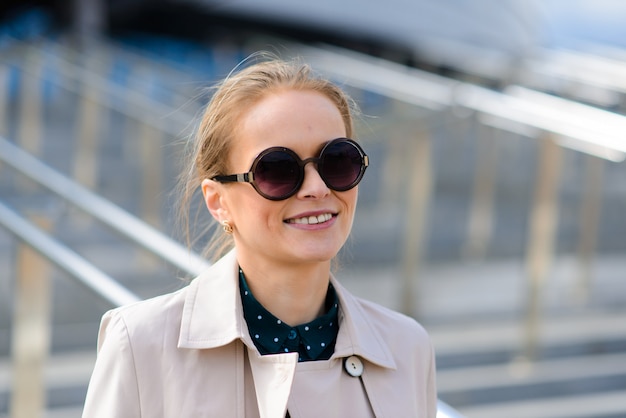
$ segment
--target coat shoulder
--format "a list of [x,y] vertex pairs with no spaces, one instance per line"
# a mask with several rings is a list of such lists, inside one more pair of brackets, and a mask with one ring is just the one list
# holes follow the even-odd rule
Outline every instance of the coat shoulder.
[[157,319],[162,315],[166,315],[172,310],[182,309],[186,293],[188,290],[188,286],[173,292],[149,298],[113,309],[109,312],[119,315],[132,321],[142,322],[152,318]]
[[414,318],[371,301],[355,297],[355,301],[361,309],[364,316],[372,327],[376,329],[387,341],[404,341],[403,345],[412,342],[421,345],[425,344],[430,345],[430,338],[425,328]]
[[110,310],[103,315],[101,323],[101,332],[105,330],[109,333],[116,329],[122,328],[132,342],[147,342],[157,336],[169,331],[177,335],[182,314],[187,286],[174,292],[154,297]]

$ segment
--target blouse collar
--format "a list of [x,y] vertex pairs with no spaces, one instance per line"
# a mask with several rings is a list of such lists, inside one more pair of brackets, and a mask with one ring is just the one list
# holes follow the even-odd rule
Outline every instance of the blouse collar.
[[299,352],[299,361],[327,360],[332,356],[338,332],[338,310],[339,302],[334,287],[330,283],[325,302],[326,313],[310,322],[293,326],[288,325],[268,311],[254,296],[249,288],[243,271],[239,269],[239,285],[244,317],[249,333],[256,347],[262,355],[295,352]]

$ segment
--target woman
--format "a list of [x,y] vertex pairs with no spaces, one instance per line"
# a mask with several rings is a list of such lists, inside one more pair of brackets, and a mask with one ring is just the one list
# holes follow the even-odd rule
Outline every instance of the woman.
[[358,185],[368,165],[368,156],[353,139],[352,105],[347,95],[329,81],[313,76],[308,66],[275,59],[254,64],[223,81],[206,109],[199,128],[187,184],[187,202],[192,189],[200,187],[210,215],[224,227],[222,237],[231,240],[234,248],[185,288],[177,292],[110,311],[103,318],[99,336],[98,357],[87,395],[83,417],[415,417],[435,417],[436,401],[434,355],[426,332],[414,320],[353,296],[331,275],[331,263],[350,233],[357,201]]

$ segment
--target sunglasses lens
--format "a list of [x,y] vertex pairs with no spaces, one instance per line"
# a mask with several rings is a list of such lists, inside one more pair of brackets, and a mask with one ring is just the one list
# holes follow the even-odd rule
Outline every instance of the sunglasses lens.
[[283,151],[272,151],[260,158],[254,170],[254,177],[257,189],[261,193],[267,198],[278,200],[287,197],[295,191],[299,185],[300,169],[298,162],[291,154]]
[[337,191],[344,191],[353,188],[360,180],[364,172],[363,155],[354,143],[343,140],[335,142],[328,145],[324,150],[321,156],[320,173],[322,177],[329,187]]

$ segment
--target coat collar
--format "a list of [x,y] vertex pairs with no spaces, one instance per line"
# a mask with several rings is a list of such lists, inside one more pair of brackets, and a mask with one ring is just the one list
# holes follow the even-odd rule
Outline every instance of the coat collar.
[[[247,347],[257,352],[248,332],[243,315],[243,311],[238,286],[238,265],[235,250],[232,250],[212,266],[201,274],[188,286],[184,304],[178,345],[180,348],[209,349],[226,345],[237,339],[241,339]],[[334,354],[332,358],[339,358],[356,355],[380,366],[395,369],[396,365],[390,350],[367,316],[362,303],[339,284],[331,274],[331,281],[337,292],[340,303],[340,311],[339,315],[340,327]]]
[[183,308],[178,347],[183,348],[208,349],[224,346],[237,339],[250,340],[243,318],[243,312],[237,284],[238,268],[235,251],[232,250],[192,281],[187,290]]

